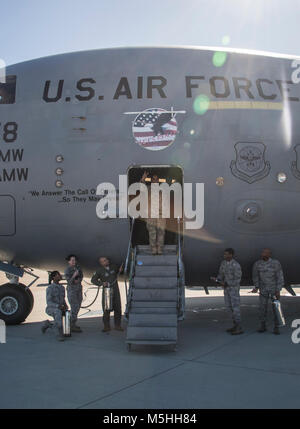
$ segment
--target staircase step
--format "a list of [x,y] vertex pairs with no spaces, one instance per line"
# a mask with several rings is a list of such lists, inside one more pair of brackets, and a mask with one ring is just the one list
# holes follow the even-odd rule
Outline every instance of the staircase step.
[[177,302],[173,301],[132,301],[131,304],[131,310],[135,310],[137,308],[173,308],[177,309]]
[[138,266],[138,264],[135,268],[135,275],[141,277],[171,277],[173,276],[177,278],[177,266]]
[[130,344],[152,344],[160,345],[177,343],[178,301],[178,280],[177,257],[177,245],[165,245],[163,255],[152,255],[150,245],[147,246],[137,246],[137,253],[135,271],[135,275],[133,280],[128,315],[127,337],[126,341]]
[[177,314],[138,314],[132,313],[134,314],[130,314],[129,319],[128,326],[133,327],[177,327]]
[[136,261],[136,265],[139,266],[177,266],[177,255],[137,255]]
[[148,307],[144,307],[138,308],[140,307],[135,307],[130,309],[130,316],[133,314],[154,314],[159,315],[164,314],[162,315],[169,314],[173,314],[177,316],[177,307],[173,306],[175,307],[160,307],[154,308],[156,307],[152,307],[146,308]]
[[177,288],[177,278],[173,277],[161,277],[163,278],[156,277],[152,278],[146,277],[137,277],[137,275],[134,279],[134,288],[137,289],[151,288],[152,289],[168,289]]
[[[137,248],[137,254],[152,255],[151,248],[149,245],[138,245]],[[163,248],[163,253],[164,255],[169,254],[176,254],[177,252],[177,246],[175,245],[165,245]]]
[[162,343],[165,341],[172,341],[177,342],[177,327],[127,327],[127,342],[138,340],[144,341],[151,340],[161,341]]
[[166,340],[162,341],[156,340],[129,340],[131,341],[126,340],[126,343],[132,345],[136,345],[159,346],[170,345],[177,344],[177,341],[171,340],[170,341]]
[[132,298],[133,302],[140,301],[173,301],[177,302],[178,295],[177,293],[177,289],[133,289]]

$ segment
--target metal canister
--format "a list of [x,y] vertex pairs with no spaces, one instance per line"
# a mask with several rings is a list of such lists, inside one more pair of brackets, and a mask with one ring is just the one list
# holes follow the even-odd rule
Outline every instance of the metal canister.
[[104,292],[104,311],[112,311],[113,309],[113,289],[112,285],[108,283],[108,285],[104,287],[103,294]]
[[64,336],[69,337],[71,336],[71,312],[68,310],[66,310],[63,314],[62,318],[62,322],[63,334]]
[[273,309],[277,322],[277,326],[280,327],[285,326],[285,321],[282,310],[280,301],[274,296],[273,298],[272,296],[272,303]]

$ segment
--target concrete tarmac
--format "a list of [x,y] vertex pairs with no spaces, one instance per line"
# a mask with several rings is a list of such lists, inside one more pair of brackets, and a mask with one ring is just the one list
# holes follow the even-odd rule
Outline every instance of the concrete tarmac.
[[[256,332],[258,325],[258,296],[248,294],[250,289],[242,289],[242,311],[244,335],[232,336],[224,331],[232,324],[225,308],[221,290],[212,289],[208,297],[201,288],[192,289],[186,288],[186,319],[179,323],[178,338],[178,351],[174,352],[168,347],[133,346],[132,351],[128,353],[125,342],[126,332],[112,331],[108,334],[102,333],[102,316],[100,295],[90,309],[81,309],[79,324],[83,331],[60,343],[51,332],[41,333],[42,322],[49,317],[45,313],[45,286],[32,286],[35,302],[34,310],[23,325],[7,327],[7,342],[0,345],[0,408],[20,408],[24,409],[41,408],[122,409],[201,408],[300,408],[300,345],[292,342],[292,321],[300,317],[300,296],[292,297],[283,290],[282,304],[287,326],[281,329],[281,336],[275,336],[272,332],[272,316],[270,307],[268,332],[261,334]],[[85,287],[86,294],[85,305],[93,300],[97,289]],[[120,283],[123,306],[125,302],[125,284]],[[41,281],[46,283],[46,275],[42,273]],[[296,292],[300,295],[300,289],[296,288]]]

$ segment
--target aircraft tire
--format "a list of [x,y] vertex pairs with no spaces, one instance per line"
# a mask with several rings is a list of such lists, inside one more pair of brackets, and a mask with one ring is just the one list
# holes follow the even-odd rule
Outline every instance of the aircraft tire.
[[33,305],[33,295],[31,299],[32,293],[25,289],[25,286],[21,284],[20,285],[12,284],[8,283],[0,286],[0,318],[8,325],[13,325],[22,323],[27,317],[30,313],[32,309]]
[[22,287],[28,296],[30,301],[30,312],[32,311],[34,304],[34,297],[30,289],[25,286],[24,284],[20,283],[16,286],[21,287]]

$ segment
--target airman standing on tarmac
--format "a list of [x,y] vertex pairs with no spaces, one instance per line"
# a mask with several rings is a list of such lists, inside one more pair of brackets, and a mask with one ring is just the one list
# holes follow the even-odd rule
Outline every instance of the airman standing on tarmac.
[[224,294],[225,304],[232,314],[233,320],[233,327],[226,330],[233,335],[237,335],[243,333],[241,326],[240,297],[240,283],[242,275],[241,265],[234,259],[233,260],[234,251],[231,247],[224,250],[224,259],[220,265],[219,272],[217,278],[213,277],[211,278],[216,281],[222,285],[224,289]]
[[[254,285],[253,293],[259,292],[259,300],[260,308],[259,312],[261,325],[257,332],[261,333],[266,331],[266,325],[268,305],[268,302],[274,295],[279,301],[280,297],[280,291],[284,285],[284,278],[281,265],[279,261],[271,258],[271,250],[267,248],[262,250],[261,259],[256,262],[253,267],[252,277]],[[274,334],[280,335],[278,323],[275,311],[274,312]]]
[[50,282],[52,282],[48,287],[46,293],[46,298],[47,302],[46,313],[54,318],[53,326],[48,320],[44,322],[42,328],[42,332],[45,333],[48,328],[53,327],[56,333],[58,341],[64,341],[64,337],[62,331],[62,318],[63,312],[67,310],[67,306],[65,300],[65,290],[64,286],[59,284],[62,279],[61,274],[57,271],[53,271],[50,275]]
[[71,332],[82,332],[80,327],[76,325],[78,315],[81,305],[83,297],[82,292],[82,285],[83,273],[80,267],[77,263],[77,257],[74,255],[69,255],[66,259],[68,262],[68,266],[65,271],[65,277],[67,281],[67,294],[71,309]]
[[100,267],[96,271],[91,279],[91,283],[92,283],[98,286],[103,286],[102,300],[103,314],[103,319],[104,327],[102,332],[108,332],[111,330],[110,325],[110,311],[105,309],[105,294],[104,287],[112,287],[112,306],[114,313],[114,324],[116,330],[123,331],[123,329],[121,326],[121,301],[119,289],[117,280],[118,274],[122,272],[123,266],[118,269],[116,265],[110,263],[109,259],[105,257],[100,257],[99,259]]

